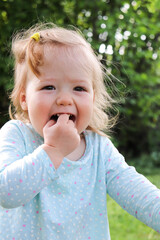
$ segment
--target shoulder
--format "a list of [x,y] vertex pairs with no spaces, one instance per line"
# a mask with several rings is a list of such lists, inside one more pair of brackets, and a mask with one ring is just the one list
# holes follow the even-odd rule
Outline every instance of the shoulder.
[[0,133],[1,135],[5,135],[5,134],[13,132],[14,133],[16,129],[18,130],[21,123],[21,121],[17,120],[11,120],[7,122],[2,126],[2,128],[0,129]]
[[1,147],[3,144],[7,145],[13,143],[14,143],[15,146],[15,143],[19,143],[23,141],[25,132],[23,127],[22,126],[24,125],[21,121],[17,120],[11,120],[9,121],[3,125],[3,126],[0,131],[0,141]]
[[1,128],[0,133],[0,150],[15,151],[15,149],[19,149],[17,150],[20,151],[22,155],[25,155],[30,153],[38,147],[43,143],[43,139],[33,128],[31,124],[26,124],[21,121],[17,120],[10,120]]
[[101,151],[104,155],[104,153],[111,154],[111,153],[113,150],[116,151],[116,149],[114,145],[110,139],[106,136],[103,136],[92,131],[87,131],[89,130],[85,131],[85,133],[86,141],[87,141],[89,146],[95,149],[100,153]]
[[2,131],[5,127],[5,129],[8,129],[13,126],[18,126],[25,125],[22,121],[18,120],[10,120],[4,124],[1,129]]
[[2,126],[1,130],[0,128],[0,133],[2,134],[7,133],[5,134],[10,133],[10,134],[12,133],[14,134],[19,131],[19,132],[23,132],[26,127],[26,123],[25,125],[22,121],[18,120],[11,120],[7,122]]
[[88,137],[89,146],[93,148],[94,150],[92,151],[96,152],[97,155],[97,152],[100,159],[104,159],[105,163],[107,161],[113,160],[112,163],[121,162],[124,160],[123,156],[119,153],[118,149],[114,146],[113,142],[106,136],[102,136],[94,132],[90,131],[86,131],[86,140]]
[[85,131],[85,133],[86,138],[88,138],[89,139],[91,144],[94,145],[96,144],[97,146],[97,144],[101,146],[102,147],[107,147],[105,146],[113,147],[113,143],[112,142],[107,136],[103,136],[99,134],[89,130]]
[[13,137],[18,139],[19,138],[26,138],[30,136],[33,136],[38,135],[35,131],[30,124],[27,124],[19,120],[11,120],[9,121],[3,125],[3,126],[0,130],[0,137],[1,139],[6,138],[11,138],[9,137],[13,138]]

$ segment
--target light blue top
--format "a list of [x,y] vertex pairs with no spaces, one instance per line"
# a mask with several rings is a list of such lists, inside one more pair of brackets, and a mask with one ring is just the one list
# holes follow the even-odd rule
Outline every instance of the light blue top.
[[0,132],[0,240],[87,240],[109,240],[110,238],[106,201],[106,192],[125,210],[157,231],[160,231],[160,191],[154,186],[143,176],[137,173],[133,167],[129,167],[124,160],[123,156],[119,153],[108,138],[89,131],[85,131],[86,149],[83,157],[77,161],[71,161],[65,158],[59,168],[55,170],[53,165],[45,151],[41,147],[43,140],[34,130],[31,125],[27,125],[18,120],[12,120],[5,124]]

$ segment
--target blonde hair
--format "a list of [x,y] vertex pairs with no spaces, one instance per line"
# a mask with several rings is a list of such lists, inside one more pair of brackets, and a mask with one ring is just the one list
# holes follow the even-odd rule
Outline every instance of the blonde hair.
[[[107,112],[111,109],[114,102],[115,102],[107,92],[104,80],[106,77],[105,69],[96,55],[90,45],[83,37],[81,33],[77,30],[67,29],[59,27],[51,23],[46,24],[40,24],[36,25],[28,30],[19,33],[13,38],[12,45],[12,52],[14,56],[15,62],[14,87],[11,96],[10,115],[11,119],[18,119],[25,122],[29,120],[27,112],[23,111],[20,104],[20,96],[21,92],[25,87],[27,79],[27,70],[29,67],[36,76],[40,76],[39,67],[43,65],[44,48],[47,46],[59,47],[64,46],[68,47],[68,49],[73,49],[73,47],[80,50],[84,54],[86,59],[85,64],[81,63],[83,67],[89,71],[92,75],[92,82],[95,95],[93,114],[92,120],[87,128],[102,135],[102,131],[108,131],[114,124],[116,120],[116,116],[111,118]],[[30,37],[37,32],[41,35],[38,41]]]

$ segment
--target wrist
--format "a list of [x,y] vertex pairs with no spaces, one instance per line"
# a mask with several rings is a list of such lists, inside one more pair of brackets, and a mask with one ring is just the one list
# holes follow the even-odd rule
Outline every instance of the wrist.
[[62,162],[64,157],[60,151],[59,151],[54,147],[46,144],[42,144],[41,146],[44,151],[46,152],[53,164],[56,170],[59,166],[60,166]]

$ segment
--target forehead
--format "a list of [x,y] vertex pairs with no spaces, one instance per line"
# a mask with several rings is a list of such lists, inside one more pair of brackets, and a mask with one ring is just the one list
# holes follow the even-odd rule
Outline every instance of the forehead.
[[67,73],[71,75],[76,78],[77,75],[80,74],[85,76],[90,79],[92,79],[92,73],[93,75],[92,66],[83,47],[71,46],[48,46],[44,48],[44,53],[43,64],[39,69],[41,74],[48,74],[52,72],[58,73],[58,72],[63,74]]

